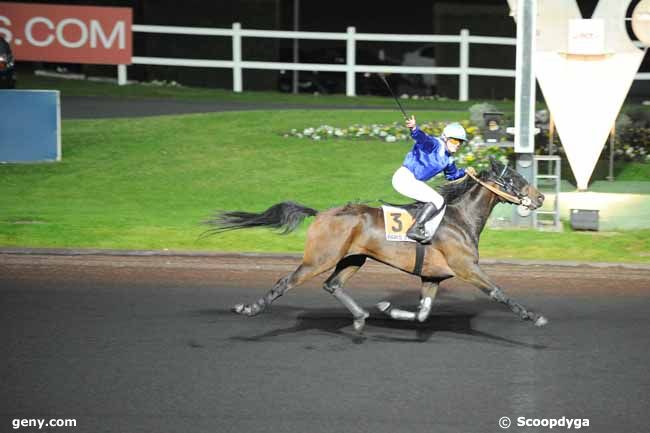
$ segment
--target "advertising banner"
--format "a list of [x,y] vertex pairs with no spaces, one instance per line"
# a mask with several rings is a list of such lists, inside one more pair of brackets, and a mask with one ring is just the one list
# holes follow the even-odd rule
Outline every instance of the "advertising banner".
[[55,5],[28,3],[12,3],[0,2],[0,34],[11,46],[16,60],[74,63],[105,64],[130,64],[132,53],[132,8]]

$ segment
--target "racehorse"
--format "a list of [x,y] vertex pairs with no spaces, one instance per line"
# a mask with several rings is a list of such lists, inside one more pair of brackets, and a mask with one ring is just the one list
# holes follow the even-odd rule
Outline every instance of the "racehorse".
[[[456,277],[477,287],[495,301],[502,303],[523,320],[530,320],[537,326],[544,326],[548,321],[544,316],[527,310],[524,306],[508,297],[483,271],[479,265],[478,243],[480,235],[494,206],[500,202],[508,202],[536,209],[543,204],[544,196],[517,172],[490,157],[490,167],[475,176],[466,176],[455,182],[448,183],[438,188],[447,203],[446,212],[431,242],[426,245],[410,242],[387,241],[384,229],[384,216],[382,209],[360,204],[350,204],[321,212],[293,202],[279,203],[260,213],[233,211],[221,212],[205,223],[214,226],[205,234],[213,234],[231,230],[255,227],[270,227],[291,232],[308,216],[316,217],[308,228],[302,262],[294,271],[277,281],[270,291],[251,304],[236,304],[232,311],[245,316],[254,316],[262,312],[287,291],[324,272],[334,269],[322,288],[339,300],[352,313],[355,330],[361,332],[369,315],[343,288],[344,284],[365,262],[368,257],[393,267],[421,277],[421,299],[417,312],[400,310],[385,302],[378,303],[376,307],[394,319],[424,322],[429,316],[439,285],[443,280]],[[416,208],[420,203],[413,203],[410,208]]]

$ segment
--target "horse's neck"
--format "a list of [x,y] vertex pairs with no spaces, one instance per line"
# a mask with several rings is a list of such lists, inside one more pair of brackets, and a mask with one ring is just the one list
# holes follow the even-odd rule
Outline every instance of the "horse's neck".
[[482,232],[493,209],[498,202],[497,196],[486,188],[482,187],[480,184],[476,183],[464,196],[459,206],[462,210],[470,230],[477,240]]

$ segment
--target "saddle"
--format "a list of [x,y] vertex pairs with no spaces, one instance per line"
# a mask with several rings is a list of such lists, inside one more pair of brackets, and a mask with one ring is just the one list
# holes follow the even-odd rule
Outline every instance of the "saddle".
[[391,203],[381,199],[378,201],[383,205],[396,208],[400,208],[405,210],[409,212],[414,218],[418,215],[420,211],[427,203],[417,201],[405,204],[401,204]]
[[[407,231],[414,223],[421,210],[427,204],[422,202],[416,202],[405,204],[396,204],[390,203],[380,200],[384,218],[386,240],[390,241],[407,242],[417,242],[407,236]],[[428,237],[433,236],[443,218],[447,206],[443,206],[432,218],[425,223],[425,229]]]

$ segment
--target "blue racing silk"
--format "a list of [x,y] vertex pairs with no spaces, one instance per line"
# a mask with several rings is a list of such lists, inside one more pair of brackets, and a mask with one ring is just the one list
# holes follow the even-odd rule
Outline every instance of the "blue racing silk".
[[429,136],[416,126],[411,132],[411,136],[415,141],[413,148],[406,156],[402,165],[410,170],[419,181],[426,181],[444,171],[445,176],[447,180],[455,180],[465,175],[465,170],[456,168],[453,156],[447,151],[444,143],[441,138]]

